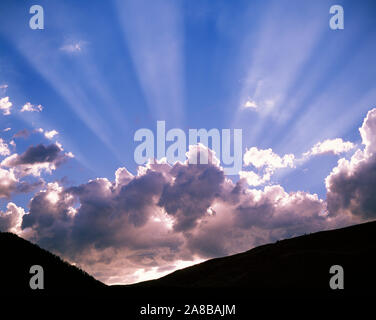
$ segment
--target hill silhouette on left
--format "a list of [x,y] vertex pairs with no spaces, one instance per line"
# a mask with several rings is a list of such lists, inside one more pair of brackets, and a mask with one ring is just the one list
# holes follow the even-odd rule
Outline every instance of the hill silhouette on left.
[[[57,295],[61,294],[80,295],[88,293],[93,294],[99,293],[107,286],[94,278],[82,270],[70,264],[59,257],[21,238],[14,234],[5,232],[0,232],[0,296],[16,294],[21,295],[35,294],[46,295],[52,294]],[[44,275],[44,290],[32,290],[29,284],[30,278],[34,275],[30,273],[30,267],[34,265],[39,265],[43,267]]]

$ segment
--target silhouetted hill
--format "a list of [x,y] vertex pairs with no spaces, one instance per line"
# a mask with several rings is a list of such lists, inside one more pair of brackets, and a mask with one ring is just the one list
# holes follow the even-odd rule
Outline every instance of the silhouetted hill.
[[[176,300],[186,302],[196,298],[212,298],[215,304],[222,300],[229,303],[229,298],[251,299],[251,297],[307,297],[312,295],[318,297],[337,295],[351,295],[373,294],[376,289],[376,221],[340,229],[321,232],[284,240],[271,244],[260,246],[246,252],[226,257],[209,260],[197,265],[176,271],[160,279],[122,286],[106,286],[81,270],[65,262],[58,257],[11,233],[0,233],[0,274],[2,278],[0,284],[0,295],[17,294],[73,294],[126,299],[129,303],[133,301],[167,301]],[[329,285],[329,268],[334,265],[340,265],[344,268],[345,290],[330,290]],[[45,290],[32,290],[28,287],[31,276],[29,272],[31,265],[43,265],[45,277]]]
[[[54,294],[81,294],[98,292],[107,286],[96,280],[85,272],[78,268],[67,263],[57,256],[11,233],[0,233],[0,296],[16,294],[31,294],[35,295],[39,294],[43,295]],[[30,278],[34,275],[29,273],[31,265],[39,265],[43,267],[44,273],[44,290],[31,290],[29,284]]]
[[206,292],[196,289],[217,288],[220,295],[238,293],[244,290],[231,290],[238,288],[246,289],[249,295],[256,294],[291,293],[295,295],[306,294],[327,294],[335,292],[329,288],[329,280],[332,275],[328,273],[332,265],[340,265],[344,268],[345,290],[334,290],[337,292],[341,291],[351,295],[372,292],[376,291],[376,222],[367,223],[336,230],[319,232],[260,246],[246,252],[226,257],[209,260],[197,265],[176,271],[160,279],[138,283],[127,287],[130,288],[169,288],[170,293],[183,288],[197,293]]

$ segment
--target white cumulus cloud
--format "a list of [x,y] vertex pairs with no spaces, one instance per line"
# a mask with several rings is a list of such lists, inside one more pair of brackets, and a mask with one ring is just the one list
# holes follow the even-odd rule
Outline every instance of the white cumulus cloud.
[[243,107],[246,108],[253,109],[257,109],[258,107],[258,106],[255,101],[251,100],[247,100],[244,104]]
[[42,105],[33,105],[29,102],[27,102],[21,109],[20,111],[23,112],[41,112],[43,109]]
[[58,131],[54,130],[50,130],[52,131],[45,131],[44,134],[46,138],[51,140],[51,138],[52,140],[54,136],[58,135]]
[[9,115],[11,114],[10,110],[13,104],[10,102],[9,97],[5,97],[0,99],[0,109],[3,113],[3,115]]
[[0,155],[2,156],[6,156],[10,155],[10,151],[7,144],[6,144],[2,138],[0,138]]
[[344,141],[340,138],[335,138],[337,139],[328,139],[322,142],[319,142],[312,147],[311,150],[302,155],[307,157],[317,155],[327,154],[331,153],[336,155],[347,152],[355,148],[355,146],[352,142]]

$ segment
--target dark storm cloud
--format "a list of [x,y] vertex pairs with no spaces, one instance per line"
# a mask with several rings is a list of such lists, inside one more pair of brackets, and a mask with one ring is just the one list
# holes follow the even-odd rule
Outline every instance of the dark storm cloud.
[[22,225],[22,228],[26,228],[32,226],[37,226],[41,229],[46,229],[52,226],[53,224],[70,220],[69,211],[68,212],[69,206],[72,202],[66,201],[66,198],[60,199],[55,202],[53,195],[58,192],[57,187],[53,188],[51,184],[47,188],[48,192],[40,192],[34,197],[30,203],[30,209],[29,214],[24,217]]
[[351,214],[359,216],[363,218],[376,218],[376,196],[375,192],[376,188],[376,156],[372,156],[352,169],[352,173],[348,174],[351,169],[347,170],[343,170],[336,174],[332,174],[329,180],[330,190],[327,195],[328,209],[331,213],[336,214],[340,213],[342,211],[346,211]]
[[80,204],[80,208],[74,220],[74,224],[72,228],[72,237],[80,246],[84,245],[93,244],[97,247],[115,246],[115,247],[127,245],[131,247],[136,246],[143,246],[137,239],[135,242],[127,232],[131,232],[135,228],[140,228],[145,225],[153,211],[157,200],[162,190],[165,180],[161,173],[152,171],[148,171],[145,175],[126,181],[126,185],[112,183],[105,179],[98,179],[94,180],[75,188],[68,189],[67,192],[76,196]]
[[64,153],[62,147],[57,143],[55,144],[51,144],[46,146],[42,144],[35,146],[31,146],[23,153],[21,155],[15,154],[10,155],[1,162],[1,166],[3,167],[12,169],[17,177],[23,177],[29,175],[40,176],[43,171],[49,172],[50,173],[70,158],[75,157],[70,153]]
[[60,147],[55,144],[51,144],[47,146],[42,144],[37,145],[29,147],[24,153],[20,155],[16,158],[10,164],[15,166],[17,165],[28,164],[43,163],[47,162],[51,163],[56,161],[59,157],[60,152],[62,151]]
[[222,184],[224,180],[224,174],[222,170],[212,165],[183,165],[179,163],[171,169],[171,173],[175,178],[174,183],[169,183],[164,186],[162,194],[158,204],[163,207],[169,214],[174,216],[176,220],[174,227],[175,231],[185,231],[194,228],[198,219],[206,214],[207,210],[215,198],[220,196],[222,189]]
[[[156,234],[155,237],[149,234],[145,235],[141,232],[152,232],[157,230],[150,230],[150,224],[144,227],[150,218],[158,209],[156,205],[162,191],[165,180],[163,174],[149,170],[144,175],[135,177],[130,180],[116,179],[126,184],[111,182],[106,179],[95,179],[79,186],[65,189],[56,183],[48,185],[46,190],[37,194],[30,203],[30,211],[21,227],[26,228],[30,227],[37,231],[39,243],[45,241],[44,235],[53,234],[58,237],[54,230],[59,229],[63,226],[69,227],[69,247],[58,249],[72,255],[91,246],[100,249],[111,247],[116,248],[126,247],[134,249],[161,247],[177,248],[178,244],[175,236]],[[62,239],[48,238],[49,247],[57,249],[56,243],[61,243]]]
[[162,173],[150,171],[145,175],[134,179],[127,184],[121,187],[120,190],[115,198],[115,200],[120,211],[125,211],[128,215],[129,222],[136,226],[141,226],[145,224],[148,218],[148,209],[152,203],[154,204],[153,198],[160,196],[166,181]]

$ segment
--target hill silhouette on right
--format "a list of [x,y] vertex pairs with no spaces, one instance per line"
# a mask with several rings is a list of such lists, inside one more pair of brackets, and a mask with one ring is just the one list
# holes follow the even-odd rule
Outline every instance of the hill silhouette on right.
[[[297,295],[304,294],[321,296],[335,292],[342,292],[349,295],[369,294],[376,290],[376,221],[339,229],[314,233],[280,241],[260,246],[245,252],[221,258],[212,259],[194,266],[179,270],[159,279],[133,284],[124,288],[139,288],[142,293],[142,288],[159,289],[165,288],[167,292],[184,292],[179,289],[186,289],[199,293],[201,289],[219,289],[217,294],[237,294],[242,291],[237,288],[248,289],[249,294],[266,295],[284,293]],[[332,265],[340,265],[344,271],[344,290],[332,290],[328,284],[333,275],[329,271]]]

